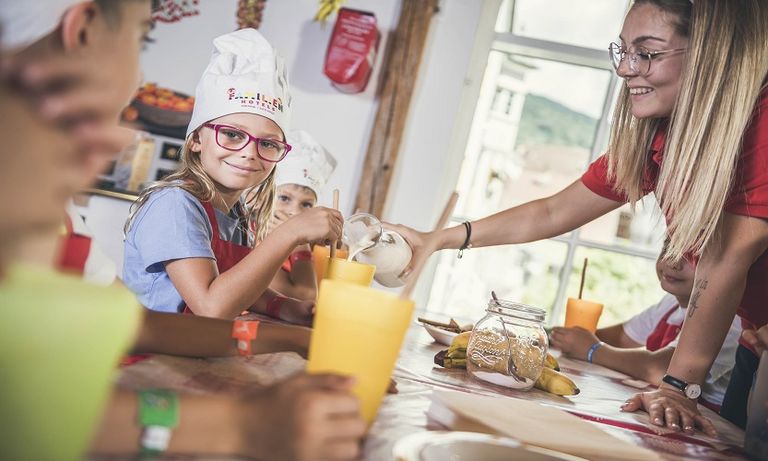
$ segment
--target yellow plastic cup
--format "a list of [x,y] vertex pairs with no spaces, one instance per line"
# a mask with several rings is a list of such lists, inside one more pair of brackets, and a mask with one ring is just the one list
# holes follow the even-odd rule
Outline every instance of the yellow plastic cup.
[[[320,283],[320,281],[324,278],[330,255],[330,249],[328,246],[316,245],[313,248],[313,263],[318,287]],[[348,251],[344,249],[338,249],[336,253],[338,258],[346,259],[348,255]]]
[[568,298],[567,300],[565,320],[565,327],[570,327],[579,326],[593,333],[596,332],[598,321],[603,309],[603,304],[582,299]]
[[414,309],[414,301],[399,299],[395,294],[342,281],[325,279],[320,285],[313,330],[311,337],[307,369],[309,373],[333,373],[355,377],[357,381],[351,392],[359,399],[364,420],[369,424],[373,421],[388,387],[393,370]]
[[376,266],[357,262],[339,258],[330,258],[325,273],[325,279],[340,280],[364,286],[370,286],[374,277]]

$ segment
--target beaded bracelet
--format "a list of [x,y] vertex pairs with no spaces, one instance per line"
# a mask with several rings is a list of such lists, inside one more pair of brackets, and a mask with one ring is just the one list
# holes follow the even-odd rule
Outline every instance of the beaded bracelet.
[[472,229],[470,221],[466,221],[462,223],[464,225],[466,232],[466,237],[464,242],[459,249],[457,257],[460,260],[463,256],[464,250],[468,249],[472,246],[470,242]]

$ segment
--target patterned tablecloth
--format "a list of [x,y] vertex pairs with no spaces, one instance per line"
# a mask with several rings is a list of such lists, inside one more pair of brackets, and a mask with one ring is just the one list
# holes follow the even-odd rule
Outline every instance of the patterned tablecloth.
[[[624,375],[599,366],[560,357],[561,369],[579,385],[581,394],[570,397],[559,397],[535,389],[525,392],[506,389],[472,380],[463,370],[446,370],[433,364],[433,355],[445,346],[437,345],[419,325],[414,325],[408,332],[394,375],[399,393],[386,396],[364,446],[364,460],[392,460],[392,446],[401,438],[416,432],[442,428],[427,417],[432,389],[439,388],[486,395],[500,395],[531,400],[562,409],[592,422],[613,435],[654,450],[668,460],[694,459],[701,460],[747,459],[741,449],[743,432],[706,408],[700,407],[704,414],[712,419],[719,433],[718,438],[710,438],[702,435],[688,436],[677,433],[661,433],[648,427],[646,413],[621,413],[618,408],[632,393],[648,388],[647,383],[630,379]],[[195,393],[239,392],[274,383],[304,369],[305,361],[294,353],[278,353],[244,358],[238,357],[219,359],[188,359],[157,355],[123,368],[118,377],[118,385],[130,389],[159,386]]]

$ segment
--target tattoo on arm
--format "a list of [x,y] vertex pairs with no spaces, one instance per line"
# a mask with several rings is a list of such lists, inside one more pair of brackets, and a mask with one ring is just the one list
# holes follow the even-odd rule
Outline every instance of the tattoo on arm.
[[688,308],[688,317],[690,318],[694,316],[695,310],[699,307],[697,303],[702,293],[706,288],[708,284],[708,280],[704,279],[696,282],[693,293],[690,300]]

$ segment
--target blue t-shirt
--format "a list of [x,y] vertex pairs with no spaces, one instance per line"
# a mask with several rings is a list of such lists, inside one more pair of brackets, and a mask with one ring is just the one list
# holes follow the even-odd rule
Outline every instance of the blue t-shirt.
[[[202,204],[195,196],[179,187],[170,187],[151,194],[145,204],[138,211],[127,234],[124,245],[123,281],[137,296],[142,304],[152,310],[168,312],[182,312],[184,302],[165,270],[165,262],[187,258],[205,258],[216,259],[211,246],[212,228]],[[248,235],[239,223],[238,214],[239,206],[234,206],[228,215],[215,209],[221,239],[240,245],[247,245]]]

